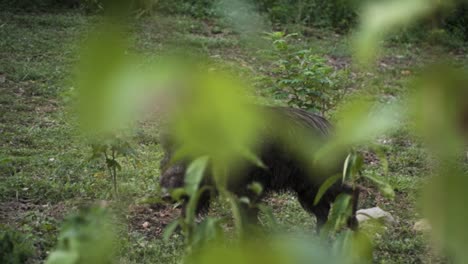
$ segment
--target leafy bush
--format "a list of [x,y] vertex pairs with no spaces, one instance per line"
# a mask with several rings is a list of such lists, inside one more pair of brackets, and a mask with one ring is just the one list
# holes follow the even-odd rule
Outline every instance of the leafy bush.
[[260,11],[268,13],[273,22],[282,23],[301,23],[308,25],[330,26],[342,30],[348,30],[354,23],[357,16],[356,10],[357,10],[355,1],[337,0],[326,1],[314,0],[257,0],[256,2]]
[[443,22],[443,26],[446,30],[450,32],[456,36],[468,41],[468,3],[462,2],[457,5],[458,6],[450,11],[448,15]]
[[16,264],[23,263],[29,258],[33,255],[33,247],[29,239],[19,232],[1,227],[0,232],[0,263],[11,264]]
[[326,63],[326,59],[314,53],[309,49],[298,49],[288,44],[288,40],[296,34],[291,34],[287,35],[282,32],[275,32],[266,35],[272,42],[273,46],[273,50],[270,55],[274,59],[273,78],[266,79],[270,86],[270,91],[275,95],[276,99],[285,100],[288,105],[313,111],[323,113],[330,109],[339,99],[343,95],[340,89],[343,85],[345,75],[345,71],[336,71]]

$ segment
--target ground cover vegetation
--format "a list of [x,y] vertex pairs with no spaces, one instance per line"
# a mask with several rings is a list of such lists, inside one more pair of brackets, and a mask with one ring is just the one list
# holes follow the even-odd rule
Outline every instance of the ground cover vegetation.
[[[466,215],[463,211],[466,168],[461,154],[464,141],[466,108],[463,101],[466,84],[466,5],[463,1],[445,5],[420,1],[413,6],[397,1],[381,8],[398,12],[382,12],[382,21],[371,20],[359,1],[274,0],[238,1],[135,1],[119,11],[119,4],[103,1],[16,0],[0,2],[0,262],[5,263],[179,263],[183,260],[196,263],[242,262],[247,263],[335,262],[420,263],[465,263]],[[153,72],[166,72],[169,79],[184,80],[199,88],[199,101],[181,107],[193,122],[181,123],[176,135],[190,142],[202,142],[203,151],[195,144],[183,154],[212,154],[195,159],[187,175],[193,181],[173,196],[179,199],[183,191],[196,197],[202,172],[209,169],[206,160],[228,167],[238,154],[236,146],[246,146],[255,135],[256,113],[238,106],[239,102],[289,106],[321,114],[337,124],[338,135],[335,147],[356,146],[347,162],[346,180],[363,187],[358,208],[380,207],[394,216],[396,223],[364,227],[362,232],[352,232],[343,227],[350,200],[342,196],[332,211],[326,233],[315,234],[315,219],[302,209],[295,196],[288,193],[274,193],[263,202],[235,197],[220,186],[221,199],[215,200],[205,218],[199,218],[191,210],[179,219],[181,207],[164,201],[159,184],[159,162],[164,155],[159,137],[162,122],[158,118],[158,105],[171,100],[157,100],[159,90],[128,91],[128,86],[150,86],[165,79]],[[242,203],[260,208],[259,222],[268,232],[278,234],[270,237],[259,234],[256,241],[245,240],[239,207]],[[145,109],[146,116],[133,123],[131,128],[117,130],[124,119],[131,119],[133,93],[145,94],[155,109]],[[384,39],[376,38],[368,24],[389,28],[408,20]],[[431,235],[414,229],[414,224],[426,216],[432,225]],[[217,125],[221,132],[197,133],[199,121]],[[243,157],[260,166],[262,162],[249,151],[241,151]],[[90,138],[83,133],[109,130],[120,132]],[[222,113],[200,121],[197,113]],[[235,92],[240,87],[250,87],[248,97]],[[252,185],[251,191],[262,193],[262,186]],[[107,23],[115,30],[98,30]],[[183,63],[169,59],[183,55]],[[225,81],[224,74],[241,81]],[[212,143],[213,138],[222,139],[223,145]],[[354,39],[361,32],[364,43]],[[377,111],[377,117],[365,115]]]

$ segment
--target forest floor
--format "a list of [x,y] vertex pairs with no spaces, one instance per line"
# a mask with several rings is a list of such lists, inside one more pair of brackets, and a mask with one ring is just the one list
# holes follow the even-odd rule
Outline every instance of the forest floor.
[[[83,15],[77,12],[24,14],[0,12],[0,78],[0,106],[0,227],[8,227],[20,231],[33,242],[36,250],[32,262],[41,262],[56,244],[58,231],[64,218],[83,206],[95,203],[110,203],[117,209],[121,236],[120,263],[177,263],[183,251],[183,239],[175,234],[167,241],[163,241],[161,233],[165,226],[178,216],[178,210],[168,205],[155,205],[150,201],[158,196],[159,161],[162,155],[157,137],[158,129],[149,122],[142,123],[136,130],[131,139],[139,154],[140,166],[135,167],[125,162],[118,180],[120,194],[117,200],[112,198],[112,185],[107,176],[104,164],[98,161],[88,162],[92,149],[81,140],[71,105],[74,90],[73,67],[79,56],[79,45],[97,17]],[[388,180],[396,191],[395,200],[387,200],[371,189],[361,200],[360,208],[378,206],[392,214],[398,221],[375,239],[374,261],[380,263],[431,263],[443,261],[432,248],[425,235],[413,230],[414,223],[420,219],[417,207],[419,189],[429,174],[425,149],[404,128],[379,138],[389,161]],[[328,30],[309,29],[295,40],[295,45],[304,46],[323,57],[336,69],[349,69],[354,77],[345,99],[365,87],[366,93],[384,102],[403,99],[408,89],[407,84],[420,68],[437,56],[450,57],[463,66],[468,62],[463,47],[449,47],[435,43],[388,40],[384,50],[371,71],[359,70],[352,65],[350,36],[337,34]],[[173,47],[189,50],[253,76],[263,76],[272,63],[263,59],[227,26],[217,21],[200,20],[181,16],[158,16],[140,19],[128,29],[133,32],[133,51],[144,55],[151,61]],[[308,230],[314,235],[314,218],[307,214],[291,194],[275,194],[267,200],[281,226],[289,232]],[[365,173],[382,173],[377,161],[370,152]],[[227,214],[222,204],[213,207],[213,214]]]

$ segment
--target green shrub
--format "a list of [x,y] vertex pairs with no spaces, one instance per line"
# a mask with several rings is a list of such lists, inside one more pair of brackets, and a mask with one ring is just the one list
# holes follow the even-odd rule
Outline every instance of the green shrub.
[[347,30],[354,24],[357,16],[357,8],[356,1],[336,0],[325,1],[313,0],[255,0],[259,11],[267,13],[272,21],[278,23],[301,23],[307,25],[314,25],[332,27],[342,30]]
[[[127,2],[128,8],[129,8],[135,11],[140,15],[155,12],[159,12],[167,14],[184,14],[202,18],[210,16],[214,16],[214,9],[213,7],[216,0],[133,0]],[[98,0],[86,0],[82,2],[81,7],[89,11],[98,11],[103,9],[107,9],[109,5],[116,5],[112,1]]]
[[305,109],[311,111],[324,113],[336,104],[342,94],[339,90],[343,85],[345,71],[335,71],[332,67],[327,64],[326,59],[314,53],[309,49],[298,49],[288,44],[288,39],[296,34],[291,34],[287,35],[281,31],[268,34],[273,44],[273,50],[271,56],[274,61],[273,70],[273,78],[266,78],[267,86],[276,99],[283,100],[290,106]]
[[465,40],[468,40],[468,3],[462,2],[457,5],[452,11],[448,13],[448,15],[443,22],[444,28],[452,34],[456,36]]

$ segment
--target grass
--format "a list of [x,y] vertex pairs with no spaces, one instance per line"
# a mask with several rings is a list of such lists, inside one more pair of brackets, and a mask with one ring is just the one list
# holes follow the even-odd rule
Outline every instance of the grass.
[[[0,84],[0,223],[26,235],[34,245],[33,263],[41,262],[56,243],[58,230],[63,218],[81,206],[100,200],[112,201],[112,187],[102,161],[88,162],[91,151],[80,136],[67,104],[73,97],[73,65],[78,59],[77,46],[85,37],[90,25],[98,18],[74,12],[50,14],[45,13],[23,14],[0,12],[0,73],[6,74],[6,82]],[[157,128],[149,121],[141,124],[130,138],[139,153],[140,166],[133,167],[127,160],[118,176],[121,198],[111,203],[120,219],[121,235],[119,261],[123,263],[177,263],[183,251],[183,239],[175,234],[167,243],[160,238],[161,228],[176,216],[170,213],[161,216],[161,211],[148,207],[144,201],[158,196],[158,162],[162,156],[157,139]],[[402,130],[385,136],[383,146],[390,163],[388,179],[397,192],[394,202],[383,198],[373,190],[360,203],[363,208],[379,206],[393,214],[398,221],[376,240],[374,260],[381,263],[421,263],[442,261],[432,250],[425,236],[412,230],[413,223],[420,219],[416,205],[418,189],[428,174],[426,155],[423,147]],[[226,26],[182,16],[157,16],[133,22],[135,51],[145,54],[149,60],[156,59],[163,51],[173,47],[190,50],[202,56],[210,56],[216,61],[224,62],[241,74],[252,76],[264,74],[271,65],[244,44],[242,39]],[[366,92],[382,101],[399,100],[406,94],[405,82],[426,62],[447,49],[424,45],[393,43],[385,51],[374,70],[368,72],[356,70],[353,76],[351,92],[361,91],[363,87],[370,87]],[[317,31],[312,36],[299,38],[296,44],[311,47],[319,54],[327,57],[332,66],[351,68],[350,37]],[[276,194],[268,200],[282,227],[291,232],[310,230],[313,235],[314,221],[299,205],[293,196],[286,194]],[[364,173],[383,173],[377,165],[371,165]],[[213,214],[227,214],[222,204],[214,207]],[[146,220],[150,223],[149,229],[141,226]],[[463,64],[465,58],[455,57]]]

